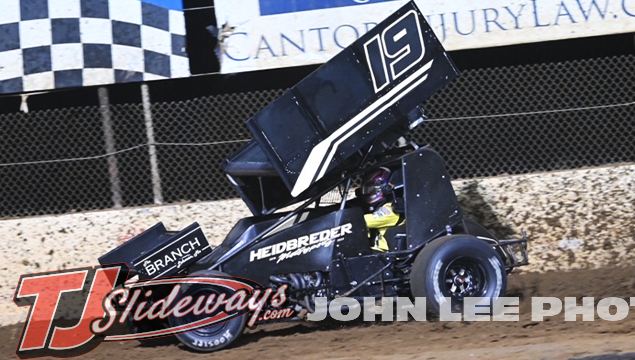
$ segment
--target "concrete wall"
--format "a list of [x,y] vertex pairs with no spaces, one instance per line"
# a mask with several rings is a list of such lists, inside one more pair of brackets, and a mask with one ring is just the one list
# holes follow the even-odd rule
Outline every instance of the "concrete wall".
[[621,166],[506,177],[502,177],[456,182],[455,187],[464,209],[486,227],[495,231],[499,237],[517,236],[523,228],[530,236],[529,248],[531,265],[524,269],[531,271],[569,270],[610,266],[621,264],[631,264],[635,258],[635,165]]
[[[529,251],[531,264],[524,271],[570,270],[632,263],[635,258],[635,164],[538,174],[489,178],[453,182],[466,212],[502,237],[518,235],[524,228],[530,235]],[[0,221],[0,251],[5,259],[0,266],[0,325],[17,322],[25,317],[25,311],[18,311],[11,301],[20,274],[93,265],[97,265],[97,257],[159,221],[163,221],[169,229],[180,229],[195,221],[199,221],[211,243],[219,243],[239,218],[249,216],[249,212],[240,200],[223,201],[106,211],[55,216],[27,218]]]

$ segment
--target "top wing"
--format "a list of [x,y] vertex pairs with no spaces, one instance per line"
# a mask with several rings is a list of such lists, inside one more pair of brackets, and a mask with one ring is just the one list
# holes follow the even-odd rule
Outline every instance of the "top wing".
[[429,98],[433,93],[458,76],[458,72],[415,3],[411,1],[308,76],[249,120],[247,125],[259,146],[265,154],[293,197],[298,196],[359,150],[381,136],[383,132],[398,123],[414,108]]

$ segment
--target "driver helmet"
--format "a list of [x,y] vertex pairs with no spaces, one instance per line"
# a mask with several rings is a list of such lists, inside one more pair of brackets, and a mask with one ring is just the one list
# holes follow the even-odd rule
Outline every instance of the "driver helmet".
[[382,167],[367,176],[362,184],[361,191],[364,201],[371,206],[376,206],[385,201],[386,195],[390,189],[389,188],[389,180],[391,172],[388,168]]

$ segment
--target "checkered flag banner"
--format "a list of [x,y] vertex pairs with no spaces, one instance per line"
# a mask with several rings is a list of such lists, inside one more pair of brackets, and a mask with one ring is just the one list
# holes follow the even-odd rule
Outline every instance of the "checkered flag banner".
[[0,93],[14,93],[62,88],[185,77],[190,75],[189,62],[185,47],[185,22],[181,0],[0,0]]

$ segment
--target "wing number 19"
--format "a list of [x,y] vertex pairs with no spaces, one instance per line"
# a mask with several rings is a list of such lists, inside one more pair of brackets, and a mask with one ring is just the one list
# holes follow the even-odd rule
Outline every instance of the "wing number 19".
[[385,29],[382,33],[376,35],[364,44],[365,53],[370,70],[375,92],[378,92],[405,73],[424,57],[425,52],[425,48],[419,20],[416,12],[411,10]]

